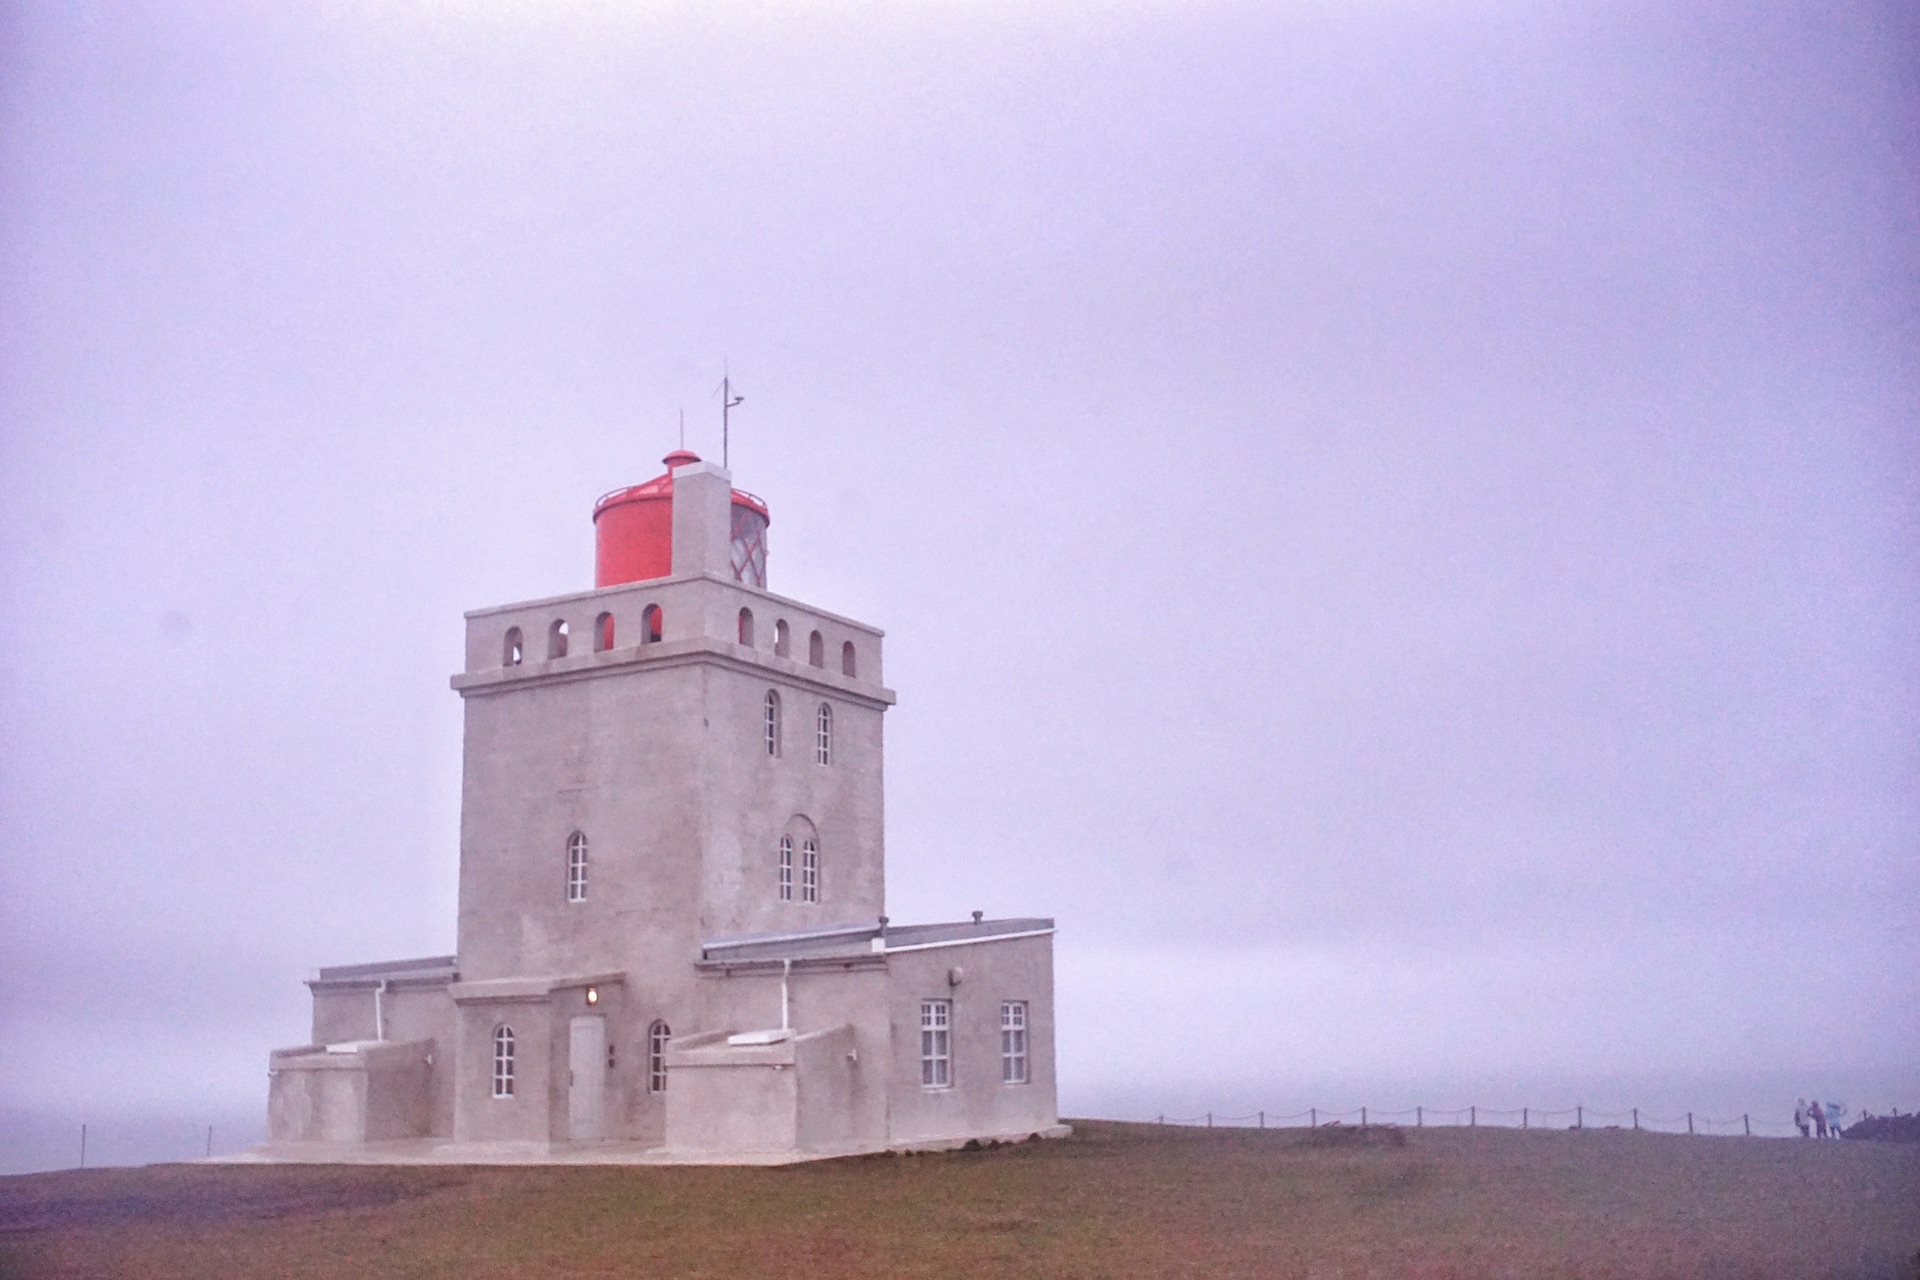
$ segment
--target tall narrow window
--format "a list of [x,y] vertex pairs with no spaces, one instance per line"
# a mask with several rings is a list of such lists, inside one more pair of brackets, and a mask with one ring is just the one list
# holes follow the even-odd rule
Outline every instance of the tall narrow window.
[[926,1000],[921,1003],[921,1037],[922,1083],[925,1088],[948,1088],[952,1084],[950,1041],[951,1000]]
[[818,667],[824,667],[824,639],[820,632],[814,631],[810,635],[808,660],[811,666]]
[[857,673],[856,654],[855,646],[851,641],[843,642],[841,653],[841,664],[842,674],[850,678],[855,677]]
[[664,1055],[671,1036],[670,1028],[664,1020],[655,1020],[650,1026],[648,1032],[648,1090],[654,1094],[664,1093],[667,1087],[667,1068]]
[[568,839],[567,852],[566,898],[570,902],[586,901],[588,885],[588,839],[582,832],[576,831]]
[[503,650],[503,666],[516,666],[522,663],[524,655],[524,645],[522,633],[518,626],[510,629],[505,634]]
[[613,648],[615,635],[614,616],[609,612],[602,612],[596,619],[594,629],[594,650],[604,652]]
[[801,882],[801,898],[803,902],[816,903],[820,900],[819,869],[819,856],[816,840],[809,838],[803,842],[802,851]]
[[781,704],[778,694],[770,689],[765,695],[763,701],[763,736],[765,753],[771,757],[779,757],[781,749]]
[[569,637],[569,625],[565,619],[556,619],[549,627],[547,658],[550,660],[567,657]]
[[831,763],[832,736],[832,713],[829,704],[821,703],[816,714],[816,760],[818,764],[826,765]]
[[784,835],[779,839],[778,854],[778,900],[789,901],[793,900],[794,878],[794,853],[792,838]]
[[642,616],[642,643],[657,643],[663,638],[663,615],[659,606],[650,604],[644,610]]
[[774,639],[774,651],[776,656],[785,657],[790,656],[790,628],[785,619],[778,619],[775,624]]
[[504,1023],[494,1029],[492,1040],[492,1096],[496,1098],[511,1098],[514,1094],[515,1062],[515,1038],[512,1029]]
[[1003,1084],[1025,1084],[1029,1082],[1027,1035],[1027,1003],[1023,1001],[1003,1001],[1000,1006],[1002,1072]]
[[754,616],[749,608],[743,608],[739,611],[737,629],[738,643],[747,647],[752,647],[755,642]]

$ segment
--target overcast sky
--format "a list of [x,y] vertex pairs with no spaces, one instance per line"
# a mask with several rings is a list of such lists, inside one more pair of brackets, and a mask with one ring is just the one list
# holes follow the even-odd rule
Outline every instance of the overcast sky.
[[1909,5],[1236,4],[5,5],[0,31],[0,1109],[51,1114],[264,1112],[266,1050],[306,1039],[311,967],[453,950],[463,610],[590,586],[592,499],[657,473],[685,409],[689,446],[716,456],[722,361],[738,382],[734,477],[772,505],[772,588],[888,629],[888,899],[892,917],[1057,916],[1062,1109],[1082,1115],[1347,1105],[1689,1105],[1786,1113],[1796,1092],[1912,1108],[1920,1087],[1920,27]]

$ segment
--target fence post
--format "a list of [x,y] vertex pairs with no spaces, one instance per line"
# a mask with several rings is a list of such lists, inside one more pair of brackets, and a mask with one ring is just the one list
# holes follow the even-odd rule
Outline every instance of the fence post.
[[1416,1128],[1423,1127],[1423,1108],[1420,1106],[1416,1106]]
[[1477,1127],[1477,1105],[1470,1105],[1470,1127]]
[[1637,1106],[1633,1110],[1633,1119],[1632,1126],[1635,1131],[1638,1131],[1640,1127]]
[[84,1122],[81,1127],[80,1158],[79,1168],[86,1168],[87,1126]]
[[1688,1134],[1693,1136],[1694,1130],[1693,1113],[1689,1111],[1687,1115]]
[[1748,1114],[1743,1113],[1743,1122],[1744,1136],[1751,1136],[1750,1122],[1750,1118]]
[[1317,1127],[1317,1108],[1310,1108],[1310,1127]]
[[1360,1110],[1361,1114],[1360,1118],[1361,1122],[1361,1126],[1364,1130],[1368,1125],[1367,1115],[1367,1109],[1364,1105]]
[[1263,1130],[1265,1126],[1264,1122],[1265,1120],[1264,1110],[1259,1111],[1258,1127]]
[[1576,1129],[1583,1130],[1584,1126],[1584,1110],[1583,1105],[1577,1104],[1576,1111]]
[[1164,1125],[1166,1121],[1164,1114],[1160,1114],[1157,1118],[1157,1124]]
[[1214,1127],[1213,1122],[1213,1113],[1208,1111],[1206,1118],[1206,1128],[1211,1129]]
[[206,1153],[207,1157],[211,1157],[213,1141],[213,1126],[209,1125],[207,1128]]
[[1523,1106],[1523,1131],[1529,1127],[1529,1109]]

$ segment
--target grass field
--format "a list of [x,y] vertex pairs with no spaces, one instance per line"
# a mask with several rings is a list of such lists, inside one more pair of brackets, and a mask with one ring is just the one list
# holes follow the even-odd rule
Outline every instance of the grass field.
[[622,1167],[448,1168],[175,1165],[0,1177],[0,1277],[262,1277],[785,1277],[1609,1277],[1920,1277],[1920,1147],[1878,1143],[1694,1138],[1615,1131],[1416,1130],[1214,1131],[1081,1121],[1072,1140],[932,1155],[869,1157],[771,1169]]

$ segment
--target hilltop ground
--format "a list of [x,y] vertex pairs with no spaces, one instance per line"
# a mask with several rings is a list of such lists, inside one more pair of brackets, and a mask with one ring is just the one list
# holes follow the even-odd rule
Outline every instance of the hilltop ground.
[[935,1155],[870,1157],[779,1168],[439,1168],[174,1165],[0,1177],[0,1277],[224,1277],[756,1277],[1426,1277],[1920,1277],[1920,1146],[1890,1144],[1501,1129],[1216,1131],[1081,1121],[1072,1140]]

